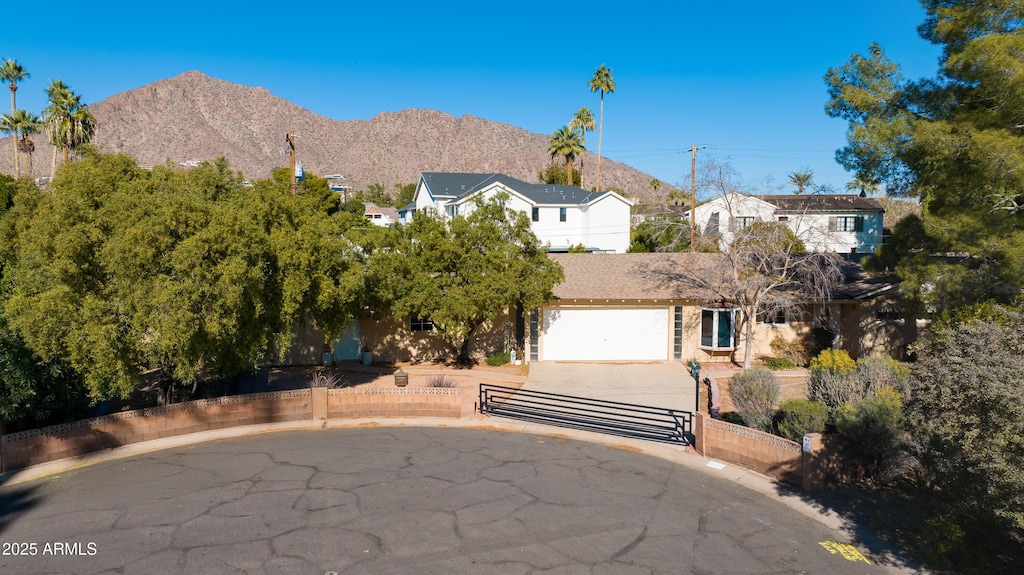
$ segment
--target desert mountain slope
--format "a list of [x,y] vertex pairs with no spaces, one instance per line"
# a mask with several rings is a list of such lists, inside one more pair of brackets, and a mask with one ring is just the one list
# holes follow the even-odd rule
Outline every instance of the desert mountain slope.
[[[421,171],[498,172],[535,183],[538,172],[549,163],[548,135],[531,133],[520,128],[467,115],[460,118],[430,109],[408,109],[398,112],[382,112],[370,120],[340,121],[324,117],[277,97],[265,89],[233,84],[192,71],[109,97],[89,106],[99,124],[93,142],[107,152],[123,152],[137,158],[141,166],[211,160],[224,155],[235,169],[252,179],[267,177],[274,168],[287,165],[285,133],[296,132],[297,156],[308,171],[320,175],[340,173],[357,189],[378,181],[390,190],[393,183],[414,183]],[[652,192],[649,187],[652,177],[621,163],[602,158],[602,187],[613,187],[646,199]],[[44,134],[32,136],[37,148],[31,159],[33,175],[49,175],[53,150]],[[0,141],[0,172],[13,173],[13,148],[8,137]],[[594,185],[597,156],[589,152],[585,159],[585,186]],[[667,184],[659,192],[666,194]]]

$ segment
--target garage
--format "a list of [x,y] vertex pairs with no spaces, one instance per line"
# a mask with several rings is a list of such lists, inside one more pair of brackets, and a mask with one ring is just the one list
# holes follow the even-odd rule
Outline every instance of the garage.
[[541,360],[552,361],[662,361],[668,360],[669,308],[549,308],[544,311],[541,343],[542,347]]

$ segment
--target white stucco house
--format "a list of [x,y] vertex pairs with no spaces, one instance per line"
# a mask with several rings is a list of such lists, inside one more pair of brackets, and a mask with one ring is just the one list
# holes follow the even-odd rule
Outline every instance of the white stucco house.
[[730,244],[735,231],[742,229],[756,221],[785,223],[803,241],[808,250],[839,253],[873,253],[882,245],[884,209],[878,200],[851,194],[762,195],[758,196],[732,192],[696,207],[694,217],[697,228],[705,235],[719,233],[724,246]]
[[396,208],[383,206],[368,202],[364,204],[364,216],[374,225],[381,227],[389,227],[399,222],[400,217],[399,212]]
[[501,192],[509,194],[511,208],[525,213],[532,221],[532,230],[551,252],[563,252],[574,246],[581,244],[590,252],[625,253],[630,245],[630,214],[632,202],[614,192],[591,192],[574,186],[541,184],[532,184],[501,174],[422,172],[412,204],[401,209],[401,221],[411,221],[419,211],[431,210],[448,217],[468,214],[473,208],[474,198],[481,197],[487,199]]

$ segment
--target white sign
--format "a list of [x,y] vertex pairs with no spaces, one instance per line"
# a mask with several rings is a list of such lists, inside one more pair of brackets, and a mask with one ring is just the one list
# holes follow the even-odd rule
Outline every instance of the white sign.
[[802,448],[803,452],[807,453],[811,453],[813,451],[812,444],[812,439],[809,435],[804,435],[802,442]]

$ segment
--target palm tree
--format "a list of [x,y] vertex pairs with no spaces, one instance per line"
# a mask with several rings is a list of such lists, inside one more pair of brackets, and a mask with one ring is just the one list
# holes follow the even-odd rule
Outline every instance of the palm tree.
[[[580,131],[580,138],[581,144],[585,149],[585,142],[586,132],[596,130],[596,125],[592,113],[587,106],[582,106],[575,114],[569,126]],[[581,187],[583,187],[583,175],[584,167],[583,162],[585,154],[581,154],[580,159],[581,164],[580,168],[581,180]]]
[[796,194],[802,194],[805,188],[813,187],[814,184],[813,179],[813,173],[809,170],[798,172],[793,172],[789,174],[789,183],[797,188]]
[[566,176],[568,185],[573,185],[572,168],[572,161],[585,150],[581,142],[580,132],[570,128],[567,124],[553,133],[550,140],[549,152],[553,161],[556,157],[564,157],[566,162]]
[[71,151],[92,140],[96,127],[96,122],[87,106],[81,103],[81,96],[76,94],[60,80],[54,80],[46,90],[50,104],[43,112],[50,142],[54,147],[54,154],[51,169],[51,179],[54,175],[56,163],[56,150],[61,148],[63,161],[68,162]]
[[687,199],[689,195],[678,189],[674,189],[668,193],[666,200],[667,203],[670,204],[678,205]]
[[[0,129],[6,132],[10,132],[16,137],[17,146],[20,153],[28,155],[28,168],[27,172],[31,177],[32,171],[32,154],[35,149],[34,143],[29,136],[40,131],[42,124],[38,116],[30,113],[25,110],[18,110],[13,114],[4,114],[0,122]],[[17,138],[20,134],[20,139]]]
[[854,179],[847,183],[845,187],[847,191],[859,190],[861,198],[869,194],[875,194],[879,192],[881,188],[880,183],[876,180],[858,175],[854,177]]
[[602,64],[596,70],[588,84],[592,93],[600,91],[599,132],[598,153],[596,183],[596,191],[600,192],[601,185],[600,184],[601,150],[603,130],[603,115],[604,97],[605,93],[613,93],[616,87],[611,73],[611,69]]
[[[9,88],[11,92],[11,114],[13,115],[17,112],[16,99],[17,84],[30,76],[19,63],[13,59],[5,59],[0,66],[0,80],[9,82]],[[18,140],[16,136],[13,140],[14,152],[15,175],[20,177],[20,170],[18,148]]]
[[660,198],[658,195],[658,191],[662,184],[658,178],[654,178],[649,182],[649,187],[653,190],[655,198],[655,203],[660,204]]

